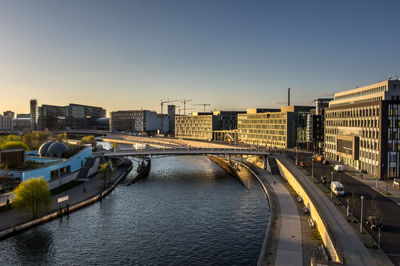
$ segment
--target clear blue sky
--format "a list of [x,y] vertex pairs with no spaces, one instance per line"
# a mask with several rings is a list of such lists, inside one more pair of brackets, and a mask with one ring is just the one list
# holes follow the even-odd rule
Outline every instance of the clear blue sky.
[[36,97],[40,104],[66,105],[70,102],[102,106],[108,111],[144,108],[160,111],[160,99],[193,99],[193,103],[210,103],[216,109],[241,109],[253,107],[274,107],[286,103],[287,87],[292,87],[292,101],[296,104],[311,104],[313,98],[378,81],[400,73],[400,1],[355,1],[351,0],[285,1],[271,1],[201,0],[119,1],[77,0],[65,1],[12,0],[0,2],[0,112],[9,109],[19,112],[29,112],[29,100]]

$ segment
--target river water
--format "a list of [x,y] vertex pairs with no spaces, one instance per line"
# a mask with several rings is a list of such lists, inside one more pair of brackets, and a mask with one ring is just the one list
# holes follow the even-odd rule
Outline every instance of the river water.
[[[261,249],[269,216],[269,209],[265,194],[255,179],[251,179],[250,191],[233,178],[227,175],[221,168],[204,156],[183,156],[153,159],[150,175],[147,179],[129,186],[121,184],[100,203],[96,203],[70,215],[70,217],[45,224],[0,242],[0,265],[256,265]],[[248,172],[242,169],[241,174],[246,178],[252,178]]]

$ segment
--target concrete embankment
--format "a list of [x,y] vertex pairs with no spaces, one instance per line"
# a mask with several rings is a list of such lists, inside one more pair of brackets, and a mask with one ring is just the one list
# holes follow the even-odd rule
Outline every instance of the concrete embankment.
[[137,175],[130,180],[128,181],[127,185],[130,185],[135,183],[139,181],[140,180],[147,178],[151,168],[151,160],[149,159],[145,161],[143,167],[142,165],[142,169],[140,169]]
[[222,168],[230,175],[236,179],[239,183],[246,187],[247,187],[246,185],[247,183],[239,176],[234,168],[230,165],[231,161],[229,161],[223,158],[215,156],[209,155],[208,158],[212,161],[219,165]]
[[10,227],[0,232],[0,240],[11,236],[16,233],[18,233],[39,225],[53,220],[66,214],[68,214],[79,209],[89,205],[97,201],[100,201],[113,190],[118,184],[132,169],[132,163],[128,160],[124,160],[120,167],[115,170],[113,174],[113,181],[112,185],[100,193],[87,199],[84,199],[61,210],[54,209],[49,213],[39,218],[28,221],[21,224]]

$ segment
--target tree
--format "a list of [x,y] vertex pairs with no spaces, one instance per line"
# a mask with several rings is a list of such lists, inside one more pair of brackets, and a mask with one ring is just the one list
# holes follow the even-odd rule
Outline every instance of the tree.
[[65,132],[63,133],[57,134],[56,138],[58,141],[62,141],[67,139],[67,133]]
[[101,164],[99,168],[98,172],[101,178],[103,179],[104,183],[104,188],[106,188],[106,180],[109,175],[109,168],[110,170],[109,165],[110,164],[108,161],[107,163]]
[[94,136],[92,135],[88,135],[90,136],[86,136],[82,138],[81,143],[82,144],[91,144],[94,148],[96,145],[96,141]]
[[112,149],[115,150],[118,148],[118,144],[114,142],[111,144]]
[[48,186],[47,182],[41,177],[39,178],[33,178],[19,184],[15,191],[15,198],[13,201],[13,205],[17,211],[31,211],[33,216],[36,217],[45,211],[49,210],[51,205],[51,195]]
[[29,148],[26,144],[21,141],[8,141],[1,145],[0,144],[0,149],[9,149],[24,148],[25,150],[29,150]]

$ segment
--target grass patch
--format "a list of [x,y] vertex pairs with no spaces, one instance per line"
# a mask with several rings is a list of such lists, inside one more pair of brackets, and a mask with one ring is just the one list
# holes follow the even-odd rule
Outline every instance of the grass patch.
[[85,182],[86,181],[72,181],[70,182],[65,184],[50,191],[52,196],[55,195],[56,195],[79,185]]

